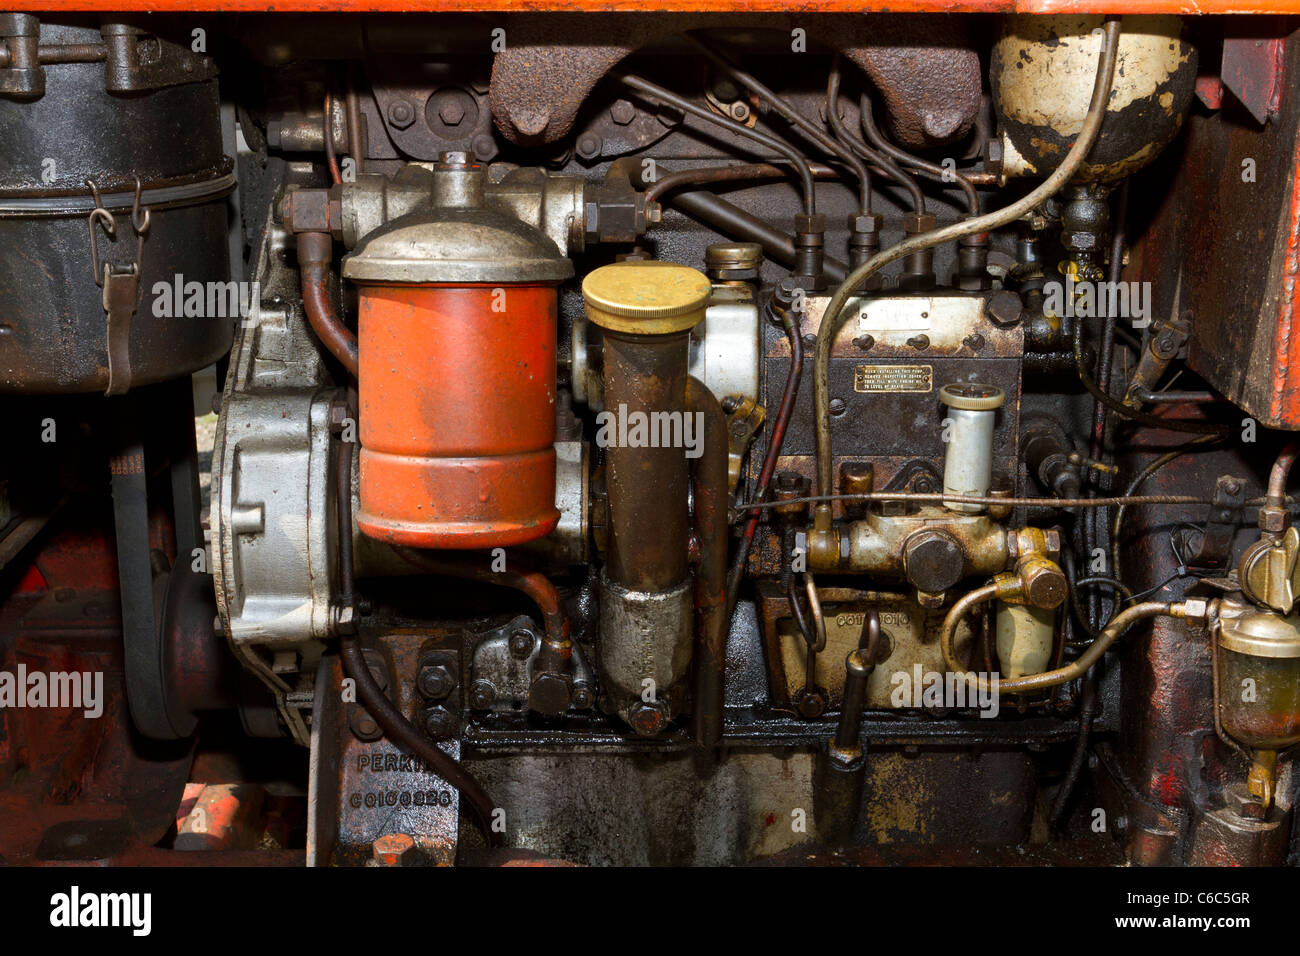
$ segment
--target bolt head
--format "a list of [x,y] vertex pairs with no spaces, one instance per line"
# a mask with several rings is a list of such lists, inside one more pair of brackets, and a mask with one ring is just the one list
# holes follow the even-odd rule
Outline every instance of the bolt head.
[[666,727],[668,720],[665,706],[660,702],[649,703],[639,702],[634,705],[629,714],[629,722],[633,730],[638,736],[649,737],[658,735]]
[[387,114],[390,123],[396,128],[405,129],[411,126],[415,118],[415,112],[411,103],[404,99],[399,99],[392,102],[389,106]]
[[533,634],[526,630],[520,629],[511,633],[509,640],[509,649],[512,656],[521,660],[529,658],[532,654],[536,645],[536,640]]
[[1020,321],[1023,309],[1023,304],[1018,294],[1009,290],[1002,290],[990,297],[986,305],[986,313],[990,320],[1000,326],[1008,326],[1016,324]]
[[438,116],[444,125],[451,127],[458,126],[463,120],[466,114],[464,107],[456,97],[450,97],[440,104]]
[[597,134],[587,133],[580,136],[576,145],[576,150],[579,156],[588,159],[594,158],[599,155],[603,146],[603,141]]
[[453,736],[457,729],[457,721],[455,715],[444,707],[440,705],[429,708],[426,712],[424,724],[426,733],[433,739],[442,739]]
[[827,703],[825,696],[820,690],[809,691],[801,690],[796,694],[795,707],[801,717],[807,720],[819,719],[826,711]]
[[630,124],[635,119],[636,113],[636,108],[631,102],[625,99],[619,99],[611,106],[610,113],[611,118],[614,123],[622,126]]
[[537,713],[546,716],[560,716],[568,710],[571,696],[571,685],[570,680],[558,674],[544,672],[535,675],[529,687],[529,708]]
[[904,549],[904,570],[909,582],[921,592],[936,594],[944,592],[961,580],[965,569],[964,557],[960,547],[954,538],[945,532],[936,530],[918,532],[908,539]]
[[494,137],[485,133],[474,137],[471,144],[474,155],[479,161],[486,162],[494,158],[499,151]]
[[1038,558],[1027,558],[1023,563],[1020,572],[1024,597],[1033,606],[1046,609],[1056,608],[1063,603],[1068,594],[1065,576],[1058,566],[1047,560]]
[[413,837],[406,833],[384,835],[375,840],[372,846],[375,864],[381,866],[413,866],[419,861],[420,853]]
[[445,665],[437,664],[427,664],[420,668],[417,677],[417,686],[420,693],[424,696],[431,699],[441,699],[450,695],[456,685],[456,678]]
[[354,708],[349,720],[349,729],[358,740],[371,741],[379,739],[382,735],[382,730],[372,716],[365,709],[358,706]]
[[469,693],[469,706],[476,710],[489,710],[496,701],[496,690],[488,680],[480,679],[474,682]]

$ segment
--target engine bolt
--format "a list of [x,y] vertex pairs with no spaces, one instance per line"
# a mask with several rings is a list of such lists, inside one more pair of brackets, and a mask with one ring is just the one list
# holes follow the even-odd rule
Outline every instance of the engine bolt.
[[488,680],[480,679],[474,682],[469,693],[469,706],[476,710],[489,710],[496,701],[496,690]]
[[623,126],[630,124],[635,119],[636,113],[635,106],[629,101],[625,99],[619,99],[611,106],[610,114],[612,121],[618,125]]
[[447,697],[452,691],[456,684],[455,678],[446,666],[439,664],[426,664],[420,668],[417,678],[417,686],[420,693],[427,698],[434,699],[441,699]]
[[511,633],[509,640],[509,648],[511,655],[518,659],[527,659],[532,655],[535,645],[535,639],[533,634],[526,630],[520,629]]
[[425,730],[429,737],[436,739],[443,739],[454,735],[456,728],[456,717],[443,706],[435,706],[428,709],[425,714]]
[[411,126],[415,117],[414,109],[409,101],[399,98],[390,104],[387,113],[390,122],[396,129],[405,129]]

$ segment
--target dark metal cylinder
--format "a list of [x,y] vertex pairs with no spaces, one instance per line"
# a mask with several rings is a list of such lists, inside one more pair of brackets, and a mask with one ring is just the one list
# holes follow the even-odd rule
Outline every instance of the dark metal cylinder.
[[[0,321],[0,392],[64,393],[104,391],[109,381],[107,317],[86,223],[96,203],[87,180],[94,181],[107,214],[93,227],[100,264],[123,270],[139,264],[137,307],[113,348],[130,359],[126,385],[150,384],[194,372],[230,350],[234,326],[252,304],[249,289],[230,286],[226,196],[234,186],[232,161],[223,155],[215,65],[206,57],[190,52],[187,26],[182,44],[117,24],[40,23],[40,48],[72,51],[85,60],[28,58],[27,77],[17,90],[0,75],[0,245],[22,253],[0,256],[0,292],[8,306]],[[140,206],[151,212],[142,247],[131,222],[137,180],[141,188]]]
[[[626,445],[612,444],[605,448],[609,512],[608,576],[615,582],[633,590],[662,591],[679,585],[686,577],[689,529],[688,511],[689,463],[680,447],[633,447],[625,430],[621,436]],[[606,330],[604,341],[604,393],[607,412],[613,415],[611,440],[618,443],[618,431],[660,412],[685,411],[689,331],[664,335],[632,335]]]

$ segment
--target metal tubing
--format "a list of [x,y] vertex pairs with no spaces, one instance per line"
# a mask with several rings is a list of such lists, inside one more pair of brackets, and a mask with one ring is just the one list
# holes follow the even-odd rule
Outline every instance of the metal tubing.
[[353,378],[357,378],[359,363],[358,338],[340,320],[328,287],[329,274],[332,257],[332,238],[328,233],[304,232],[297,235],[297,247],[304,309],[309,323],[327,350],[337,358]]
[[693,515],[698,554],[694,586],[695,626],[696,634],[694,724],[696,742],[702,747],[715,747],[721,742],[723,726],[724,680],[728,616],[726,603],[728,526],[727,517],[728,489],[728,444],[727,421],[719,402],[704,384],[692,377],[687,382],[686,405],[688,414],[701,416],[703,424],[702,455],[693,462]]

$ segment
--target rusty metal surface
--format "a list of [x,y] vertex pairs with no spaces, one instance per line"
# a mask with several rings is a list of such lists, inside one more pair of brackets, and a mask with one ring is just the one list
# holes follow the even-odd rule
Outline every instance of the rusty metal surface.
[[[599,81],[623,58],[643,47],[687,31],[734,26],[724,18],[710,14],[625,17],[595,14],[578,17],[516,16],[508,22],[509,45],[494,60],[490,96],[496,128],[510,141],[519,144],[555,143],[569,134],[584,101]],[[970,131],[979,108],[981,79],[978,57],[959,25],[905,16],[846,18],[808,14],[795,17],[758,16],[747,19],[746,29],[805,30],[810,42],[819,41],[839,51],[867,73],[884,95],[894,134],[905,147],[927,147],[950,142]]]
[[1251,35],[1229,35],[1224,38],[1220,76],[1223,86],[1234,94],[1260,125],[1279,116],[1282,92],[1285,86],[1285,22],[1256,22],[1246,28]]
[[[1138,216],[1150,210],[1155,218],[1134,246],[1133,260],[1142,275],[1154,279],[1153,314],[1190,318],[1192,329],[1188,363],[1213,386],[1266,426],[1300,429],[1300,303],[1294,277],[1300,263],[1300,179],[1295,175],[1300,154],[1300,79],[1289,75],[1279,117],[1261,128],[1235,99],[1225,97],[1220,112],[1190,117],[1183,139],[1182,157],[1174,150],[1136,180],[1132,195],[1140,197]],[[1286,57],[1300,56],[1300,34],[1292,32],[1285,40]],[[1158,189],[1140,189],[1141,183],[1161,184]]]
[[[460,814],[458,791],[422,765],[421,760],[379,735],[368,733],[357,718],[356,705],[343,703],[343,671],[337,658],[326,658],[318,675],[315,717],[308,853],[309,863],[317,865],[362,865],[375,856],[375,843],[385,837],[406,836],[413,841],[421,865],[453,862]],[[375,636],[373,664],[382,662],[382,681],[398,708],[419,726],[424,726],[423,701],[413,680],[422,651],[442,644],[423,633],[399,632]],[[454,738],[439,743],[454,759],[459,757],[460,741]]]
[[132,731],[126,700],[115,570],[110,532],[90,521],[84,509],[74,509],[63,516],[0,610],[0,670],[13,673],[20,664],[30,672],[70,672],[102,676],[102,715],[88,718],[82,708],[4,708],[0,713],[0,859],[7,863],[106,860],[159,841],[173,824],[190,765],[192,742],[148,742]]

